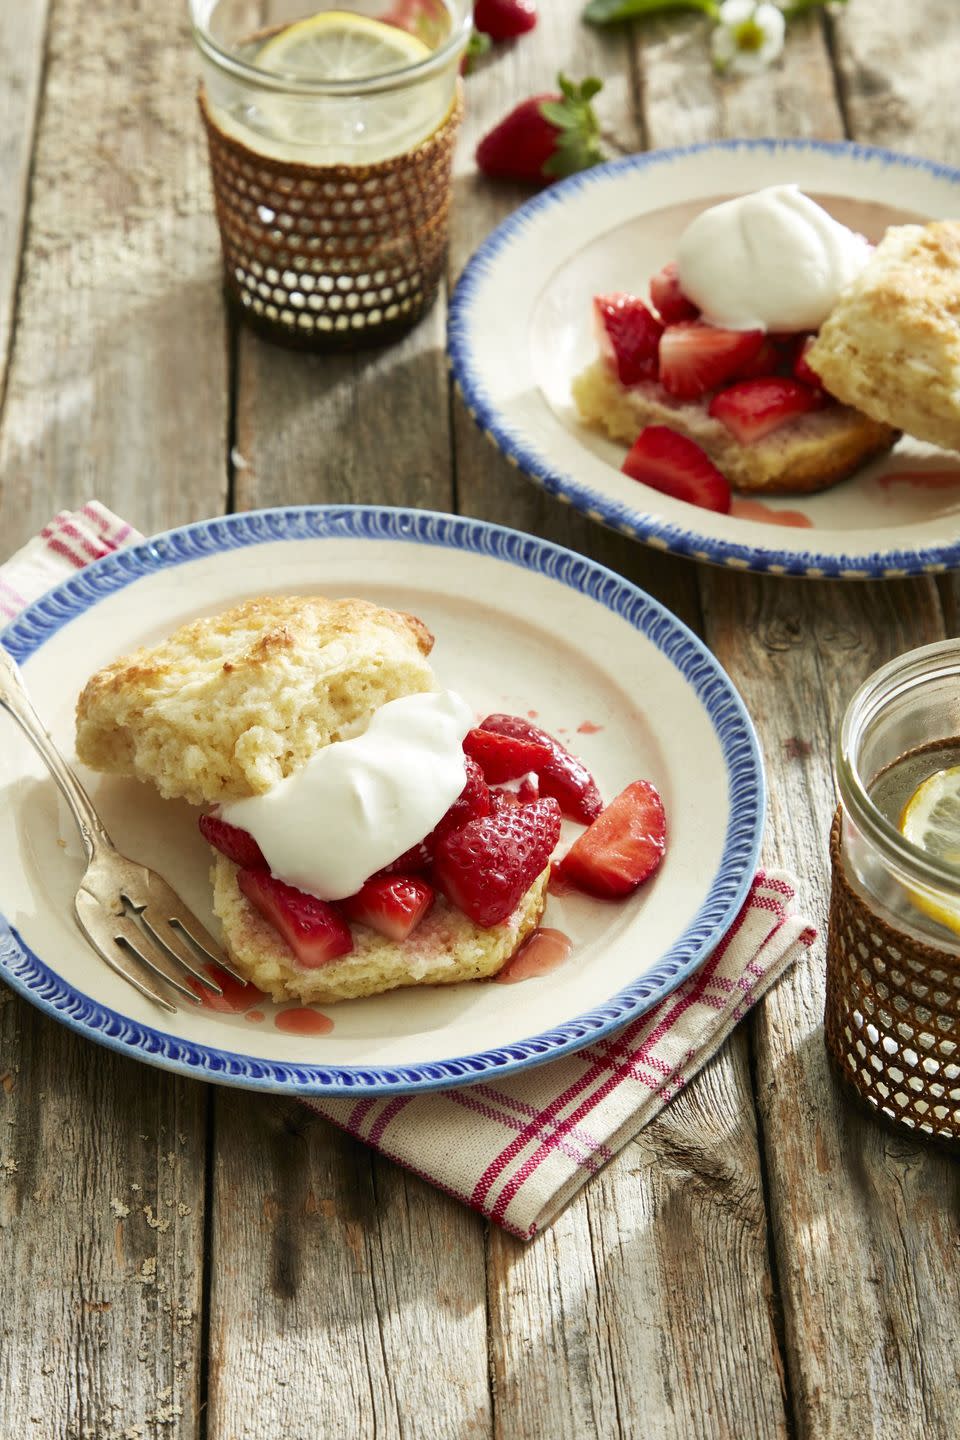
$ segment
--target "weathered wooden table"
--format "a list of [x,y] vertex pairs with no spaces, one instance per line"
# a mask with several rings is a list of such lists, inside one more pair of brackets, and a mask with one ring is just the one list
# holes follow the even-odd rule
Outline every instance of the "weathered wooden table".
[[[708,1070],[592,1183],[549,1231],[526,1248],[290,1103],[175,1079],[79,1041],[0,988],[0,1435],[6,1440],[175,1436],[236,1440],[315,1440],[319,1437],[797,1437],[956,1437],[960,1362],[960,1174],[941,1153],[878,1129],[846,1101],[828,1070],[822,1040],[823,942],[744,1024]],[[96,495],[147,532],[227,510],[282,502],[372,500],[463,510],[541,533],[603,560],[656,594],[703,634],[741,688],[764,742],[771,797],[766,860],[800,871],[804,905],[824,917],[831,736],[854,684],[888,656],[959,629],[956,580],[834,585],[766,580],[694,567],[615,537],[549,500],[504,463],[452,399],[444,361],[444,304],[404,343],[383,353],[329,361],[288,354],[233,329],[224,316],[190,45],[182,1],[32,0],[0,6],[0,559],[58,509]],[[556,70],[604,75],[603,123],[625,150],[741,134],[844,136],[960,161],[960,14],[956,0],[853,0],[832,19],[816,14],[792,26],[783,62],[753,80],[716,82],[705,60],[703,21],[683,14],[604,36],[579,24],[577,0],[544,0],[539,28],[469,80],[468,122],[460,150],[450,276],[522,194],[478,181],[471,160],[474,142],[519,96],[549,87]]]

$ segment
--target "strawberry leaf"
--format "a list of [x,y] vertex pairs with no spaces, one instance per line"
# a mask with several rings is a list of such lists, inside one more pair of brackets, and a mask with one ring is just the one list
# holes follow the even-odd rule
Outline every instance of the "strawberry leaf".
[[[584,21],[597,25],[605,25],[671,11],[686,10],[697,10],[716,19],[720,13],[716,0],[590,0],[583,12]],[[807,0],[808,5],[813,0]]]
[[558,131],[554,153],[543,166],[543,175],[548,178],[562,178],[592,166],[605,158],[600,142],[600,129],[591,101],[602,88],[602,82],[596,77],[588,77],[578,85],[561,73],[557,78],[562,99],[545,101],[540,107],[540,114]]
[[492,46],[492,41],[489,35],[479,31],[474,28],[469,39],[464,58],[464,73],[469,74],[473,67],[475,61],[491,50]]

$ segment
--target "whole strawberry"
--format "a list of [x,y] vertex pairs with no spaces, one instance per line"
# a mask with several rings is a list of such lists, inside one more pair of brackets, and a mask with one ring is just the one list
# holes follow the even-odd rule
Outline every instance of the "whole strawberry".
[[511,39],[534,28],[537,21],[537,9],[535,0],[475,0],[474,11],[474,26],[480,32],[487,35],[495,42]]
[[591,102],[602,87],[602,81],[590,76],[578,86],[562,74],[558,76],[559,93],[536,95],[516,106],[479,144],[476,153],[478,168],[489,177],[543,184],[590,167],[603,159],[599,127]]

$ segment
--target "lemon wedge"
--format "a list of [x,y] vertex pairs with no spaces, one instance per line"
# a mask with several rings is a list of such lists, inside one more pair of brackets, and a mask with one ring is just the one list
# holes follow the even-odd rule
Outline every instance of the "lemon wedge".
[[[957,867],[960,879],[960,765],[934,773],[919,785],[906,803],[901,813],[899,828],[905,838],[928,855],[944,864]],[[960,905],[953,907],[940,898],[933,898],[930,893],[910,889],[911,900],[919,909],[950,929],[960,933]]]
[[317,13],[282,29],[265,42],[256,54],[256,63],[261,69],[302,79],[321,81],[363,80],[418,63],[430,55],[430,49],[422,40],[404,30],[359,14],[343,11],[331,10]]

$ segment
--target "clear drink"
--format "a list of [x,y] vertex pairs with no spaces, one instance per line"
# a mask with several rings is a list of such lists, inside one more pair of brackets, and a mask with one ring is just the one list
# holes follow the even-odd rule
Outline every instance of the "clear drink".
[[960,803],[957,771],[960,755],[960,642],[952,640],[921,648],[890,662],[867,680],[852,699],[842,722],[837,755],[837,778],[841,803],[831,836],[832,886],[827,946],[826,1045],[843,1075],[868,1104],[887,1120],[946,1142],[960,1143],[960,866],[957,862]]
[[469,30],[469,7],[458,0],[397,0],[391,5],[373,0],[342,0],[327,6],[300,0],[272,0],[258,5],[245,0],[193,0],[195,31],[204,61],[204,79],[211,115],[223,131],[254,150],[271,158],[309,165],[372,164],[409,151],[443,123],[454,101],[460,59]]
[[454,147],[462,112],[458,69],[473,25],[470,0],[342,0],[320,7],[315,0],[190,0],[195,38],[204,69],[199,103],[207,131],[227,294],[249,323],[271,338],[307,348],[328,349],[383,343],[408,330],[433,302],[444,268]]

